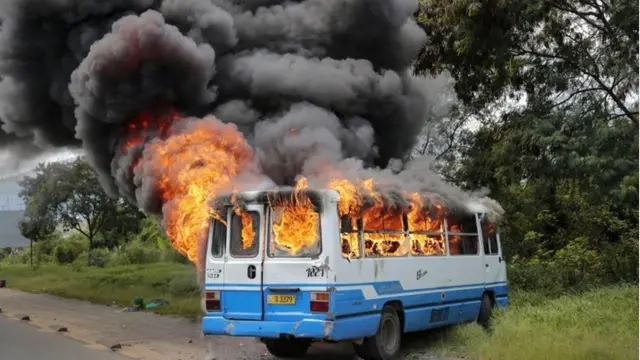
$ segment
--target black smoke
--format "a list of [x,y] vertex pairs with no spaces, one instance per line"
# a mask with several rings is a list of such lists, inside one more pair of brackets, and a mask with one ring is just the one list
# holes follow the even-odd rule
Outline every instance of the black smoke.
[[[81,146],[98,172],[105,190],[145,205],[158,203],[152,199],[144,199],[129,168],[141,156],[144,145],[139,144],[124,154],[120,152],[125,136],[124,125],[143,112],[176,110],[184,116],[199,117],[214,114],[223,122],[236,124],[254,149],[263,173],[280,185],[291,185],[299,174],[312,175],[326,162],[339,163],[346,173],[376,166],[384,168],[394,159],[406,158],[434,105],[428,87],[443,84],[411,76],[410,67],[426,36],[410,17],[418,3],[414,0],[316,0],[294,1],[256,0],[3,0],[0,4],[0,147],[22,142],[44,146]],[[440,188],[449,193],[438,178],[430,178],[413,187],[417,190]],[[157,130],[142,133],[151,140]]]

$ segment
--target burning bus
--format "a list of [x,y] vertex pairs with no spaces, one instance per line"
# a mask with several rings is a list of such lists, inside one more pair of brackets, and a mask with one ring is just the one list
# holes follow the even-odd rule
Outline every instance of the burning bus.
[[316,190],[307,188],[303,181],[297,188],[241,192],[219,198],[210,224],[205,267],[204,317],[201,325],[204,335],[248,336],[260,338],[272,355],[285,358],[304,355],[313,341],[350,341],[363,359],[394,359],[399,356],[402,333],[472,321],[488,324],[494,306],[507,306],[506,269],[502,257],[499,235],[487,214],[474,212],[472,207],[458,211],[448,211],[438,204],[429,204],[422,195],[406,193],[407,207],[389,207],[375,190],[364,195],[348,182],[335,182],[332,189]]

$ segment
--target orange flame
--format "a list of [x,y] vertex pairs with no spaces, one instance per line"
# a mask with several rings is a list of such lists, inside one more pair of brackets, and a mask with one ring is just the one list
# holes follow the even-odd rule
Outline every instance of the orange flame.
[[[198,265],[197,246],[205,239],[210,217],[214,217],[223,220],[209,205],[221,190],[229,188],[232,180],[239,174],[250,166],[253,158],[253,152],[241,133],[232,125],[223,124],[212,116],[186,125],[183,132],[166,137],[163,141],[155,141],[146,145],[143,161],[151,163],[163,206],[164,224],[168,235],[174,247]],[[155,124],[157,130],[165,137],[172,124],[167,121],[175,121],[177,117],[174,113],[163,117],[152,117],[144,113],[128,125],[134,135],[136,129],[147,129],[151,124]],[[123,144],[123,151],[127,151],[135,140],[130,136]],[[247,233],[253,230],[252,226],[247,226]],[[134,167],[142,162],[136,160]]]
[[[385,205],[380,192],[376,190],[376,184],[374,179],[367,179],[355,182],[342,178],[336,178],[329,182],[327,187],[338,192],[340,199],[338,203],[338,211],[342,221],[350,222],[342,225],[349,229],[341,232],[342,251],[344,258],[359,257],[359,230],[363,231],[365,256],[404,256],[410,251],[415,255],[445,255],[446,249],[443,227],[444,210],[442,205],[435,203],[436,210],[434,215],[424,209],[425,199],[418,193],[404,193],[411,205],[410,209],[391,209]],[[297,187],[308,187],[308,182],[306,178],[301,178],[298,182]],[[358,229],[357,219],[362,219],[362,229]],[[406,214],[406,225],[404,218]]]
[[241,217],[242,228],[241,233],[242,249],[245,250],[251,248],[254,242],[255,236],[255,232],[253,228],[253,220],[250,214],[241,211],[237,206],[234,211],[237,215]]
[[[412,206],[411,211],[407,214],[408,224],[408,229],[410,233],[411,243],[411,249],[412,255],[445,255],[446,251],[446,247],[443,232],[443,208],[440,204],[436,205],[436,217],[432,220],[430,212],[423,211],[424,203],[421,197],[416,192],[410,195]],[[440,234],[426,234],[426,232],[432,232]]]
[[293,255],[297,255],[303,252],[303,250],[312,248],[320,240],[319,227],[319,214],[315,209],[308,197],[299,194],[299,190],[303,189],[304,184],[299,186],[294,194],[294,199],[272,204],[273,214],[272,218],[273,240],[274,248],[271,249],[272,254],[277,249]]

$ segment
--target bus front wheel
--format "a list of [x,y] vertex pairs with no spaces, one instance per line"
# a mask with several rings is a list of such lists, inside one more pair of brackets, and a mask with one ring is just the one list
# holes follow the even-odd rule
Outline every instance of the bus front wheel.
[[264,342],[270,354],[276,357],[281,358],[295,358],[304,356],[308,350],[311,344],[311,341],[304,339],[264,339]]
[[354,344],[355,351],[363,360],[395,360],[399,358],[401,347],[402,329],[400,320],[395,309],[390,306],[384,306],[379,325],[375,336],[367,338],[360,345]]

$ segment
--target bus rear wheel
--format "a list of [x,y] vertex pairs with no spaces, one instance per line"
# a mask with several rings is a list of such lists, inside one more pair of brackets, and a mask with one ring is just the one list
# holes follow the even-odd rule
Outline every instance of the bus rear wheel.
[[483,296],[481,303],[481,308],[478,317],[477,322],[486,329],[489,329],[492,315],[493,311],[493,303],[489,294],[485,293]]
[[379,325],[375,336],[364,339],[361,345],[354,344],[355,351],[363,360],[395,360],[399,358],[401,347],[402,329],[400,320],[395,309],[390,306],[384,306]]
[[276,357],[281,358],[293,358],[300,357],[304,356],[307,352],[311,344],[311,341],[303,339],[264,339],[264,342],[270,354]]

